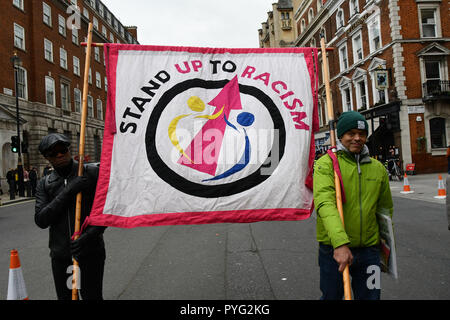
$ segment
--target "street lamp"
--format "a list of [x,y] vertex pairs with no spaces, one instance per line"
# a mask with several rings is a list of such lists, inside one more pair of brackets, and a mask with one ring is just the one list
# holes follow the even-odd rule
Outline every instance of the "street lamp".
[[24,179],[23,167],[22,163],[21,150],[20,129],[19,106],[18,82],[18,77],[19,67],[23,64],[19,56],[18,58],[17,52],[14,52],[14,56],[10,59],[13,65],[14,70],[15,86],[16,108],[16,122],[17,126],[18,154],[18,163],[17,167],[18,175],[18,189],[20,198],[25,196]]

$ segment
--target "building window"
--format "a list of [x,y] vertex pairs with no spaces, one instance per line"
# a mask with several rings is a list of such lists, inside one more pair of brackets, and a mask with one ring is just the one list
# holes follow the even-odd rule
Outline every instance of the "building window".
[[15,23],[14,24],[14,45],[15,47],[20,49],[25,50],[25,29],[21,26]]
[[310,8],[308,12],[308,23],[311,23],[314,18],[314,12],[312,8]]
[[110,33],[110,42],[113,43],[114,43],[114,37],[113,33]]
[[51,7],[47,4],[44,1],[43,3],[43,22],[49,26],[52,26],[51,11]]
[[97,119],[102,120],[103,120],[103,116],[102,101],[99,99],[96,100],[97,112]]
[[348,68],[348,61],[347,50],[347,46],[348,45],[344,44],[340,47],[339,48],[339,53],[340,67],[340,71],[342,72]]
[[66,34],[66,22],[64,17],[60,15],[58,15],[58,30],[59,34],[63,35],[65,38]]
[[436,8],[432,8],[424,7],[426,8],[421,8],[419,12],[420,16],[421,36],[424,38],[429,38],[438,37],[437,18],[437,16],[438,12]]
[[93,26],[95,30],[99,30],[99,28],[98,19],[95,17],[93,17]]
[[94,116],[93,111],[93,100],[92,96],[88,95],[87,98],[88,115],[89,117],[93,117]]
[[61,106],[63,110],[69,110],[70,112],[70,93],[69,84],[65,83],[66,82],[61,82]]
[[62,48],[60,48],[60,66],[65,69],[68,69],[67,58],[67,54],[66,50],[65,50]]
[[339,9],[336,16],[336,21],[337,29],[339,29],[344,26],[344,13],[342,9]]
[[99,2],[98,4],[98,8],[100,16],[103,18],[104,18],[104,9],[103,5]]
[[103,24],[102,29],[102,34],[106,39],[107,37],[107,29]]
[[342,96],[343,108],[344,111],[350,111],[352,110],[352,106],[351,91],[349,87],[348,86],[344,88],[343,88],[341,92]]
[[369,45],[370,53],[371,53],[377,50],[381,47],[381,43],[380,22],[380,17],[378,14],[375,18],[368,23],[368,27]]
[[303,19],[302,18],[300,27],[300,31],[302,34],[305,29],[306,23],[305,25],[305,20]]
[[80,113],[81,107],[81,99],[82,101],[81,95],[81,91],[77,88],[75,88],[74,91],[74,111],[78,113]]
[[108,88],[107,78],[105,75],[104,80],[104,86],[106,92]]
[[363,59],[363,55],[362,40],[361,33],[358,33],[358,34],[354,36],[352,40],[353,44],[353,49],[354,63],[355,63]]
[[439,60],[432,60],[426,59],[425,61],[424,59],[425,75],[425,81],[426,91],[428,95],[432,94],[435,92],[439,92],[441,88],[440,84],[441,76],[441,64]]
[[55,106],[56,102],[55,99],[55,84],[53,78],[45,76],[45,84],[46,100],[46,104],[48,105]]
[[79,44],[79,42],[78,29],[76,28],[72,28],[72,42],[77,45]]
[[446,139],[446,133],[445,129],[446,125],[445,122],[445,118],[442,118],[438,117],[429,120],[430,129],[431,147],[432,148],[444,148],[447,146]]
[[83,10],[83,14],[89,21],[89,10],[88,12],[87,8],[84,7]]
[[24,10],[24,1],[22,0],[13,0],[13,5],[22,10]]
[[321,2],[324,0],[317,0],[317,11],[318,11],[323,7],[323,3]]
[[94,59],[99,62],[100,62],[100,48],[98,47],[94,47]]
[[91,84],[92,84],[92,72],[91,68],[89,68],[88,79],[88,83]]
[[73,70],[74,74],[80,76],[80,62],[79,58],[75,57],[74,55],[73,57]]
[[350,16],[352,16],[359,13],[359,11],[358,0],[350,0]]
[[96,86],[99,88],[101,88],[101,76],[99,72],[96,72]]
[[24,68],[20,67],[18,67],[17,72],[17,91],[18,97],[23,99],[27,100],[27,72]]
[[366,86],[366,82],[363,78],[363,80],[357,81],[356,86],[357,97],[357,101],[358,111],[359,109],[363,110],[367,109],[367,104],[368,106],[367,100],[367,96],[366,91],[367,93]]
[[53,47],[52,42],[47,39],[44,39],[44,58],[49,61],[52,62],[53,62]]

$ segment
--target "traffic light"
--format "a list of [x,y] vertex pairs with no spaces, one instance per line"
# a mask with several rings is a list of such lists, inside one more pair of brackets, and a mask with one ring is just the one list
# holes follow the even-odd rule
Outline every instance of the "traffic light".
[[19,150],[19,145],[18,136],[11,136],[11,150],[13,153],[17,153]]
[[21,143],[21,147],[22,149],[21,148],[22,153],[28,153],[28,143],[26,141],[22,141]]

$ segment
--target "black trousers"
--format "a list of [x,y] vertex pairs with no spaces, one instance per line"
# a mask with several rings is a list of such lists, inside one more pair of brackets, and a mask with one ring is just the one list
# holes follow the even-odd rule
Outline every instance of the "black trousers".
[[[80,270],[79,293],[83,300],[103,300],[102,292],[103,288],[103,279],[105,260],[105,253],[97,255],[94,255],[80,259],[79,264]],[[52,269],[55,286],[58,300],[72,300],[72,282],[73,262],[71,258],[67,258],[51,257]]]

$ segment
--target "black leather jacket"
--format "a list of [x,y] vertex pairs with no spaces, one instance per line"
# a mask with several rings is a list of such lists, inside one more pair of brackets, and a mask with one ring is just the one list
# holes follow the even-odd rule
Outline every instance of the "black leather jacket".
[[[44,229],[50,226],[49,235],[49,245],[51,257],[58,258],[66,258],[71,257],[70,246],[71,237],[74,232],[76,201],[76,195],[70,195],[66,186],[77,176],[78,170],[78,163],[73,160],[70,172],[66,177],[62,177],[55,169],[49,175],[45,176],[39,180],[36,191],[35,222],[39,227]],[[91,182],[90,187],[82,191],[81,225],[90,213],[95,195],[95,190],[98,177],[99,169],[98,165],[84,164],[84,174]],[[92,244],[89,249],[89,255],[105,255],[103,235],[105,227],[89,226],[87,231],[94,237]]]

